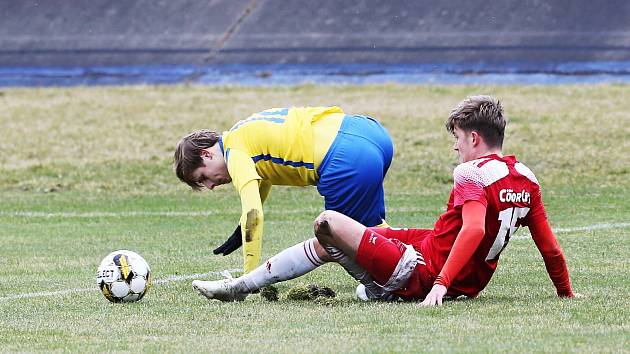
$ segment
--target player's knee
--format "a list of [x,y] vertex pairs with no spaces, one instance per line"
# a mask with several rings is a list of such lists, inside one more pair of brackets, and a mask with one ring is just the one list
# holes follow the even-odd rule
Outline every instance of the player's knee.
[[332,239],[332,229],[331,225],[333,224],[336,217],[337,212],[330,210],[326,210],[319,215],[315,220],[314,225],[314,231],[315,235],[320,242],[320,243],[327,244],[326,241]]

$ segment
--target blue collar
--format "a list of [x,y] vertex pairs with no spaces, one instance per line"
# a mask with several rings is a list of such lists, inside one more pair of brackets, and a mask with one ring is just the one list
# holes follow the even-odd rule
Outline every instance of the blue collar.
[[222,155],[225,155],[224,150],[223,142],[222,140],[222,136],[220,136],[218,141],[219,145]]

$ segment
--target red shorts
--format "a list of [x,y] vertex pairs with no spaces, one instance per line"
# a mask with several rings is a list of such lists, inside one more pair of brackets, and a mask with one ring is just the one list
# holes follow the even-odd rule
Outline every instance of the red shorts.
[[[402,229],[380,228],[367,228],[363,235],[357,252],[355,261],[366,270],[374,279],[377,283],[382,285],[386,284],[392,275],[406,249],[406,244],[411,244],[412,238],[415,244],[420,241],[432,233],[434,230],[426,229]],[[423,299],[430,290],[433,284],[434,279],[430,275],[426,265],[419,263],[412,273],[407,283],[393,293],[405,299]],[[416,252],[421,252],[417,248]]]

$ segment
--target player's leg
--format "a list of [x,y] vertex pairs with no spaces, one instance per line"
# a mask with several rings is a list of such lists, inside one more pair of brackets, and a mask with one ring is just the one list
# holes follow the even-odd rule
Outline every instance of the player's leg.
[[320,245],[316,239],[312,238],[284,250],[274,256],[252,271],[236,279],[227,279],[216,281],[203,281],[197,280],[193,281],[193,287],[203,295],[211,299],[217,299],[223,301],[241,301],[250,293],[272,284],[301,276],[315,269],[326,262],[333,260]]
[[[419,245],[423,239],[434,231],[430,229],[421,229],[399,228],[368,227],[368,230],[382,236],[387,239],[392,239],[396,240],[396,244]],[[356,294],[359,299],[366,301],[368,301],[381,298],[373,293],[367,288],[363,284],[359,284],[356,290]],[[395,251],[393,257],[396,258],[396,254]],[[408,295],[406,294],[397,294],[400,295]],[[391,295],[397,295],[396,293]]]
[[316,219],[314,227],[316,236],[319,242],[334,261],[341,265],[346,271],[350,275],[361,283],[361,295],[357,293],[358,297],[363,300],[368,300],[372,299],[389,301],[394,300],[393,296],[384,290],[376,283],[368,272],[354,261],[355,256],[363,235],[365,233],[366,227],[352,219],[338,212],[327,210],[320,214],[320,216]]
[[[370,285],[376,284],[380,290],[388,294],[400,295],[406,298],[418,298],[424,295],[432,285],[422,255],[410,245],[406,244],[395,238],[388,238],[375,232],[375,228],[367,228],[348,217],[333,211],[325,211],[317,219],[315,225],[316,235],[320,243],[328,252],[331,247],[342,251],[343,259],[338,258],[334,252],[331,256],[365,285],[367,290]],[[390,237],[394,234],[408,241],[418,238],[420,240],[427,236],[433,230],[415,229],[383,229]],[[421,265],[425,268],[415,268]]]
[[422,241],[426,237],[433,233],[433,229],[407,228],[395,228],[389,227],[385,228],[379,227],[369,227],[370,230],[389,239],[396,239],[406,244],[410,244],[419,245]]
[[[371,275],[375,281],[384,290],[405,299],[422,299],[430,289],[433,281],[427,268],[423,255],[409,243],[417,244],[434,230],[420,229],[389,229],[367,228],[363,235],[354,260]],[[379,234],[375,230],[384,231],[385,235]],[[404,243],[393,235],[407,241]],[[359,295],[359,287],[356,294]]]
[[251,272],[235,279],[227,279],[216,281],[193,281],[193,287],[207,298],[225,301],[243,301],[248,294],[265,286],[282,281],[288,280],[303,275],[332,258],[341,265],[355,278],[370,288],[375,287],[372,291],[380,294],[380,288],[374,284],[369,274],[355,263],[353,259],[365,229],[363,225],[342,214],[332,211],[325,211],[316,219],[314,227],[317,239],[311,239],[289,248],[281,252]]

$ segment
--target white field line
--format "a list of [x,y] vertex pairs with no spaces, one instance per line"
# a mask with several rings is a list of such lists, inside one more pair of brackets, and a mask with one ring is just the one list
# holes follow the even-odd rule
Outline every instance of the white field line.
[[[57,296],[61,296],[74,293],[78,293],[98,291],[99,290],[95,283],[94,287],[86,288],[78,288],[62,290],[58,291],[46,292],[28,293],[4,296],[5,297],[0,297],[0,302],[6,300],[46,297]],[[224,275],[226,271],[230,274],[236,272],[241,272],[241,269],[230,269],[220,272],[215,271],[204,273],[185,275],[175,275],[160,279],[153,280],[153,285],[158,285],[173,282],[195,279],[208,277],[209,276]]]
[[187,211],[183,212],[177,211],[136,211],[114,212],[99,211],[85,212],[49,212],[27,211],[16,211],[14,212],[0,212],[0,217],[42,218],[116,218],[139,217],[205,217],[215,215],[226,214],[208,211]]
[[559,233],[569,233],[583,231],[591,231],[596,230],[613,229],[630,227],[630,222],[623,223],[610,223],[598,224],[586,226],[570,228],[558,228],[554,229],[554,232]]
[[[0,211],[0,217],[42,218],[92,218],[96,217],[109,218],[144,217],[206,217],[214,215],[224,215],[227,213],[221,213],[209,211],[133,211],[111,212],[98,211],[86,212],[50,212],[28,211],[13,211],[15,212]],[[620,223],[605,223],[569,228],[553,228],[554,233],[567,233],[583,231],[588,231],[623,228],[630,226],[628,222]],[[284,214],[296,214],[312,212],[318,212],[314,207],[310,209],[294,209],[281,211]],[[389,208],[388,212],[426,212],[426,209],[403,208]],[[513,237],[513,239],[525,238],[529,237],[529,233]]]
[[[149,217],[206,217],[216,215],[222,215],[231,214],[224,212],[202,211],[111,211],[113,212],[103,211],[75,212],[56,212],[34,211],[0,211],[0,217],[38,218],[94,218],[98,217],[105,218]],[[275,212],[285,214],[317,213],[324,210],[317,208],[308,208],[281,210],[277,207]],[[426,209],[412,208],[389,208],[387,212],[426,212]],[[232,214],[237,214],[240,208]],[[269,213],[274,213],[274,211],[269,211]]]
[[[553,228],[553,232],[557,234],[561,234],[577,232],[586,231],[604,230],[611,229],[617,229],[621,228],[630,227],[630,223],[626,222],[627,223],[610,223],[596,224],[585,226],[569,228]],[[524,239],[531,238],[531,234],[526,232],[521,234],[520,233],[510,238],[511,240],[520,239]]]

